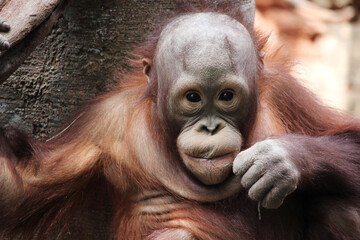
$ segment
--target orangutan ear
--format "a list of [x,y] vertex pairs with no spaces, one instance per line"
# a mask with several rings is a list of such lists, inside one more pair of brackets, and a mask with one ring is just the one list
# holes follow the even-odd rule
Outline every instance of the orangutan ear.
[[246,25],[252,29],[254,28],[255,10],[255,0],[236,0],[240,6],[240,11],[242,16],[244,16],[244,25]]
[[149,83],[150,77],[150,72],[152,64],[152,61],[151,60],[147,58],[143,58],[142,60],[143,68],[143,72],[146,77],[146,78]]

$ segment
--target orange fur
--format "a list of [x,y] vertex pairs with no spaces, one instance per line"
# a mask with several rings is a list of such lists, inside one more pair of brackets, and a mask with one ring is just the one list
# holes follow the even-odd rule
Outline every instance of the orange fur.
[[[183,167],[176,157],[177,153],[173,143],[169,141],[154,108],[154,96],[157,82],[156,75],[148,84],[142,70],[141,59],[146,58],[151,62],[161,30],[166,23],[143,45],[135,51],[134,71],[120,76],[120,85],[112,92],[96,99],[83,108],[63,129],[46,143],[31,142],[31,148],[23,150],[25,157],[17,157],[10,150],[18,151],[22,146],[6,146],[7,139],[0,139],[0,178],[1,182],[0,189],[0,208],[8,207],[6,212],[0,211],[0,228],[12,236],[26,237],[29,235],[48,236],[71,216],[74,210],[78,210],[91,194],[93,184],[101,184],[105,181],[110,183],[115,212],[114,220],[115,238],[120,239],[162,239],[173,234],[172,230],[182,229],[199,239],[251,239],[255,236],[265,236],[270,227],[258,221],[257,205],[246,198],[242,192],[235,196],[213,203],[202,203],[187,200],[170,191],[162,181],[174,185],[181,184],[172,178],[176,175],[185,175]],[[291,133],[310,136],[328,136],[349,131],[360,131],[359,121],[321,105],[312,94],[298,83],[290,74],[282,59],[268,53],[264,61],[261,52],[266,50],[265,44],[267,39],[247,26],[258,52],[259,106],[256,115],[254,126],[248,126],[247,147],[266,138]],[[205,1],[199,9],[187,5],[180,14],[203,11],[217,11],[228,15],[242,22],[237,10],[230,0],[216,6]],[[159,213],[153,205],[145,214],[141,204],[146,200],[139,200],[136,196],[144,197],[146,191],[161,192],[160,196],[169,197],[170,207]],[[291,213],[277,212],[265,212],[264,217],[288,225],[282,217]],[[277,233],[286,238],[293,227]],[[11,187],[17,188],[17,193],[12,195]],[[166,202],[160,207],[166,207]],[[5,134],[0,134],[4,138]]]

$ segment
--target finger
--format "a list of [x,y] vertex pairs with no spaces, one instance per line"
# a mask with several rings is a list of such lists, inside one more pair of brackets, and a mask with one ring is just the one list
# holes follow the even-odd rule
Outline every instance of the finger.
[[6,21],[1,18],[0,19],[0,31],[7,32],[10,30],[10,26]]
[[233,166],[233,171],[235,175],[239,175],[240,176],[244,175],[257,159],[261,159],[261,157],[267,154],[270,150],[272,146],[269,142],[268,144],[269,140],[266,141],[258,142],[248,149],[243,151],[239,153],[237,157],[235,158]]
[[257,158],[257,156],[251,147],[250,149],[248,149],[239,153],[235,159],[233,165],[233,170],[234,174],[240,176],[244,175],[253,164]]
[[282,204],[285,198],[296,189],[296,185],[290,184],[286,181],[283,182],[283,183],[271,189],[262,202],[262,206],[267,209],[275,209],[279,208]]
[[1,51],[6,50],[10,48],[10,44],[1,34],[0,37],[0,49]]
[[262,163],[258,161],[254,163],[243,176],[241,180],[241,183],[244,188],[249,188],[263,176],[266,170],[265,164]]
[[251,199],[256,201],[260,201],[264,199],[267,194],[273,187],[276,180],[274,179],[277,179],[273,177],[272,174],[266,174],[263,176],[249,189],[248,194]]

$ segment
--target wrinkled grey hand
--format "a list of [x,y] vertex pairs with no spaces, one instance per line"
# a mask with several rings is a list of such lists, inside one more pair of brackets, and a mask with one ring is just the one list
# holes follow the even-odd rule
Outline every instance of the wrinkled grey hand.
[[280,141],[275,139],[269,139],[255,144],[254,146],[238,154],[234,161],[233,168],[234,174],[241,177],[241,183],[244,188],[249,189],[248,194],[251,199],[260,202],[263,207],[269,209],[275,209],[281,206],[285,198],[296,189],[299,182],[300,173],[289,158],[289,155],[285,147],[283,147]]
[[[0,33],[0,51],[6,50],[10,48],[10,44]],[[0,19],[0,32],[8,32],[10,30],[10,26],[6,21],[1,18]]]

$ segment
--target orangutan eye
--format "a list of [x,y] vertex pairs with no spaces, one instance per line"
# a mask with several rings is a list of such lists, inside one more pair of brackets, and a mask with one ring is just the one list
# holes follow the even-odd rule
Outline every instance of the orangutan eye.
[[222,101],[230,101],[232,100],[234,96],[233,92],[232,92],[228,90],[227,90],[223,92],[219,95],[219,100]]
[[198,93],[194,92],[190,92],[186,94],[186,99],[190,102],[199,102],[201,101],[201,97]]

